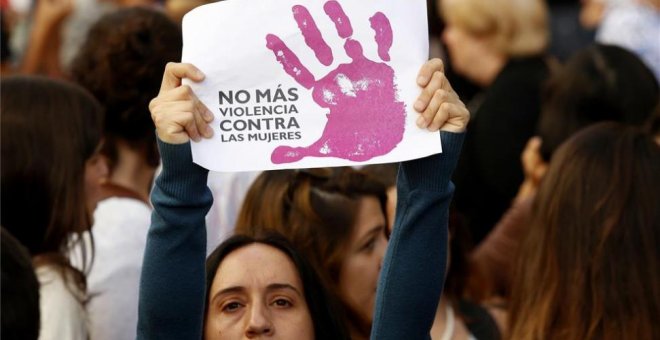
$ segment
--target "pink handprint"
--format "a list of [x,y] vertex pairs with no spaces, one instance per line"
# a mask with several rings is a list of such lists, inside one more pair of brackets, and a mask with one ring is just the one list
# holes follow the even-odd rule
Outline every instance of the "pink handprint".
[[[350,21],[337,1],[327,1],[324,6],[325,12],[334,23],[339,36],[345,40],[344,49],[352,61],[347,64],[341,64],[333,71],[318,81],[278,36],[269,33],[266,38],[267,47],[271,50],[286,72],[305,88],[312,89],[313,100],[322,108],[329,108],[328,119],[321,138],[308,147],[279,146],[272,152],[271,161],[276,164],[295,162],[307,156],[318,157],[335,157],[355,161],[365,161],[377,156],[387,154],[402,140],[405,127],[405,105],[397,99],[394,70],[384,62],[375,62],[367,59],[359,42],[351,38],[353,31]],[[299,5],[293,7],[293,15],[302,33],[306,43],[313,51],[317,59],[325,66],[331,65],[334,59],[332,51],[325,41],[306,7]],[[374,32],[380,59],[390,61],[389,51],[393,41],[392,29],[388,18],[380,11],[369,19]]]

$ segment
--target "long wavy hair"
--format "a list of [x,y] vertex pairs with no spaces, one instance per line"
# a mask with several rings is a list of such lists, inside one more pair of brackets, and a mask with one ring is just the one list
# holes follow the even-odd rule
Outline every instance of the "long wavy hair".
[[518,340],[533,339],[651,339],[657,335],[657,323],[660,318],[660,200],[660,149],[651,136],[640,129],[614,123],[600,123],[577,134],[559,148],[541,185],[534,203],[532,220],[518,256],[512,296],[510,320],[510,338]]

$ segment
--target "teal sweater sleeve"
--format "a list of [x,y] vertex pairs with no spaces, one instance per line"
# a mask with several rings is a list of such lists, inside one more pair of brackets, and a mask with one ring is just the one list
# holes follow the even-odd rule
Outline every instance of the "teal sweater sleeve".
[[443,287],[447,264],[448,234],[448,211],[454,188],[450,179],[457,162],[464,137],[464,133],[458,134],[441,131],[440,136],[443,147],[443,153],[424,158],[401,163],[397,180],[397,189],[398,197],[394,230],[391,236],[383,263],[377,290],[376,308],[372,328],[371,339],[430,339],[430,333]]
[[202,338],[204,313],[206,236],[205,217],[212,204],[212,195],[207,186],[208,171],[193,163],[189,144],[173,145],[158,141],[164,168],[156,181],[151,197],[154,208],[145,251],[140,285],[137,339],[174,339],[178,340],[193,339],[198,340]]

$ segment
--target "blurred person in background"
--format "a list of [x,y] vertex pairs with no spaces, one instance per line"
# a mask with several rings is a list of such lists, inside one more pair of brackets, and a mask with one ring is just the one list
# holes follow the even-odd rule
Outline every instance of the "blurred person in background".
[[380,182],[385,185],[387,197],[386,214],[388,225],[387,235],[391,234],[395,217],[396,203],[397,194],[396,189],[396,179],[398,171],[398,163],[386,163],[384,164],[373,164],[362,167],[361,170]]
[[530,140],[521,156],[525,178],[511,207],[492,232],[475,250],[472,255],[473,263],[486,273],[485,279],[491,283],[496,295],[509,297],[511,293],[512,275],[520,241],[528,227],[531,216],[531,207],[539,185],[552,161],[554,152],[560,145],[574,134],[585,127],[601,121],[614,121],[630,125],[641,126],[648,120],[656,106],[660,104],[660,88],[652,73],[636,55],[620,47],[596,44],[579,51],[551,76],[544,90],[543,107],[536,136]]
[[549,8],[550,45],[549,43],[548,53],[562,62],[566,60],[579,50],[594,42],[595,37],[595,27],[591,26],[584,26],[580,19],[583,6],[580,4],[591,0],[546,0]]
[[81,88],[68,83],[35,77],[3,78],[0,104],[2,136],[1,151],[2,158],[1,167],[2,211],[0,224],[15,236],[30,252],[40,284],[40,315],[41,321],[40,340],[79,339],[88,339],[87,318],[84,306],[86,299],[86,279],[83,271],[88,270],[92,262],[93,246],[85,246],[81,256],[81,270],[73,266],[68,256],[71,249],[88,240],[82,236],[91,226],[91,212],[94,208],[94,202],[88,200],[98,188],[97,184],[103,174],[98,154],[100,146],[103,120],[101,107],[93,97]]
[[334,169],[327,168],[303,170],[283,170],[263,172],[254,182],[247,194],[236,224],[236,233],[242,235],[257,235],[266,231],[275,231],[285,236],[314,267],[330,292],[343,305],[341,315],[345,324],[350,325],[352,339],[367,339],[370,331],[375,301],[375,294],[378,277],[387,242],[386,238],[387,224],[386,215],[387,187],[378,181],[357,170],[346,167]]
[[[480,295],[488,290],[482,288],[483,282],[471,267],[468,255],[471,243],[469,236],[469,231],[460,224],[460,220],[450,215],[449,222],[449,237],[450,241],[449,250],[449,265],[442,296],[439,302],[431,333],[431,339],[470,339],[470,337],[482,340],[493,339],[499,339],[504,332],[507,317],[504,310],[491,306],[483,306],[478,303],[488,297]],[[378,164],[364,166],[361,170],[387,186],[387,207],[388,235],[392,234],[397,202],[396,181],[398,169],[398,164],[394,163]]]
[[569,139],[556,152],[540,187],[533,205],[532,217],[517,258],[510,317],[510,339],[655,339],[657,335],[657,322],[660,309],[660,211],[657,207],[660,196],[660,148],[651,135],[638,128],[610,122],[589,127]]
[[549,72],[545,54],[549,36],[547,8],[543,0],[441,0],[440,4],[446,25],[443,35],[454,69],[484,88],[483,100],[474,113],[474,119],[466,138],[465,146],[455,175],[456,187],[455,206],[466,218],[475,243],[479,243],[488,233],[506,210],[523,180],[523,173],[518,159],[527,141],[534,133],[540,110],[541,87]]
[[91,26],[104,15],[124,7],[147,6],[157,8],[161,6],[159,0],[13,0],[9,0],[6,7],[13,13],[10,30],[11,31],[10,46],[14,56],[13,64],[23,73],[44,75],[56,77],[65,77],[75,55],[84,41]]
[[606,5],[602,11],[602,18],[599,24],[596,39],[599,43],[616,45],[626,48],[639,56],[654,73],[658,82],[660,79],[660,0],[611,0],[606,2]]
[[86,306],[90,321],[90,335],[92,339],[128,339],[134,337],[137,324],[139,282],[143,256],[152,209],[148,198],[160,159],[154,133],[154,127],[148,107],[149,103],[158,93],[162,77],[162,71],[169,60],[177,60],[181,58],[182,39],[179,27],[163,13],[154,9],[142,7],[122,8],[103,17],[92,27],[86,40],[73,62],[71,72],[72,79],[89,90],[106,110],[103,147],[101,153],[108,165],[107,175],[102,182],[98,206],[94,213],[94,223],[91,232],[95,241],[95,263],[88,275],[88,290],[90,298]]

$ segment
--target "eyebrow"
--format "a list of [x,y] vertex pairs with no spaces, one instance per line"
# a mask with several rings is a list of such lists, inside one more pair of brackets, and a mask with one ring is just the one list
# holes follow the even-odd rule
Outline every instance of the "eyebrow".
[[360,243],[364,242],[367,238],[371,237],[371,236],[380,232],[384,232],[385,226],[383,225],[377,225],[379,226],[375,226],[366,233],[365,233],[363,237],[360,238]]
[[[243,293],[247,290],[242,286],[233,286],[231,287],[225,288],[219,291],[211,297],[211,303],[215,300],[220,296],[233,293]],[[287,283],[272,283],[266,287],[266,291],[280,290],[284,289],[294,291],[298,296],[302,297],[301,292],[292,285]]]
[[302,295],[300,291],[293,286],[289,284],[285,283],[274,283],[267,286],[267,290],[271,291],[272,290],[280,290],[284,289],[291,290],[301,297],[302,297]]
[[212,302],[216,300],[220,296],[232,293],[241,293],[245,291],[245,288],[241,286],[233,286],[231,287],[225,288],[221,290],[214,294],[210,301]]

